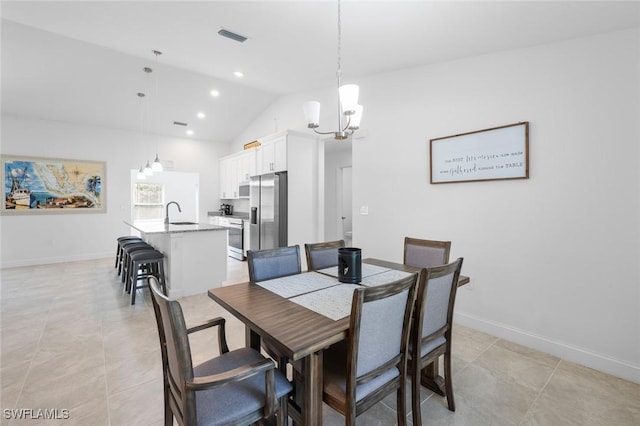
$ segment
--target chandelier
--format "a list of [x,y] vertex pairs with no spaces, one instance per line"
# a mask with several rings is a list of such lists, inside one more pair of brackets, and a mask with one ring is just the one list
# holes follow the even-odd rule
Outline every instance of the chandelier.
[[315,133],[323,135],[329,134],[333,134],[336,140],[344,140],[350,137],[359,127],[362,115],[363,106],[358,104],[359,87],[354,84],[341,85],[341,79],[342,75],[341,66],[341,5],[340,0],[338,0],[338,21],[337,65],[338,105],[338,127],[337,131],[323,132],[318,131],[320,111],[320,103],[316,101],[308,101],[303,104],[303,108],[308,128],[312,129]]

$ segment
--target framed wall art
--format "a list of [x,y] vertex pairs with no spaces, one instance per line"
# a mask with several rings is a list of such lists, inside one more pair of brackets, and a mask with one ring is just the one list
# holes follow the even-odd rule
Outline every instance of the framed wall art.
[[528,179],[529,175],[528,134],[528,121],[450,136],[430,139],[430,180],[431,184],[509,179]]
[[106,167],[106,162],[7,155],[1,155],[2,175],[4,183],[4,200],[0,213],[10,215],[48,214],[65,213],[106,213],[106,193],[105,189]]

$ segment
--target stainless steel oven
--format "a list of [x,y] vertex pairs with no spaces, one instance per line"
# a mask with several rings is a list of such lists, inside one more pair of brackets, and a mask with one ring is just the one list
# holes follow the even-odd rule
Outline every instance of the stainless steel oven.
[[219,217],[219,225],[228,228],[228,255],[233,258],[240,260],[245,260],[244,251],[244,231],[243,220],[239,218],[223,217]]

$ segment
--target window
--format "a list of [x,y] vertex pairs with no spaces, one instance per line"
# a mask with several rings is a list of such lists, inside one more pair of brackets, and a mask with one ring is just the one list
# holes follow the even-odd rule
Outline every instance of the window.
[[157,183],[146,183],[143,182],[135,184],[134,192],[133,211],[133,221],[163,219],[164,217],[163,207],[164,203],[164,192],[163,184]]

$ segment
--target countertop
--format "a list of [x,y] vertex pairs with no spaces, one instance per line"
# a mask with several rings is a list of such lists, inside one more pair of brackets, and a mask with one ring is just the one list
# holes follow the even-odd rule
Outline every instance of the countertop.
[[136,230],[143,233],[149,234],[175,233],[209,231],[226,231],[227,228],[211,224],[201,223],[190,225],[179,225],[173,224],[165,225],[163,221],[137,221],[132,223],[125,221],[124,223]]
[[244,220],[248,220],[249,218],[249,213],[247,212],[236,212],[230,215],[223,215],[218,211],[212,211],[207,213],[209,217],[214,216],[243,219]]

